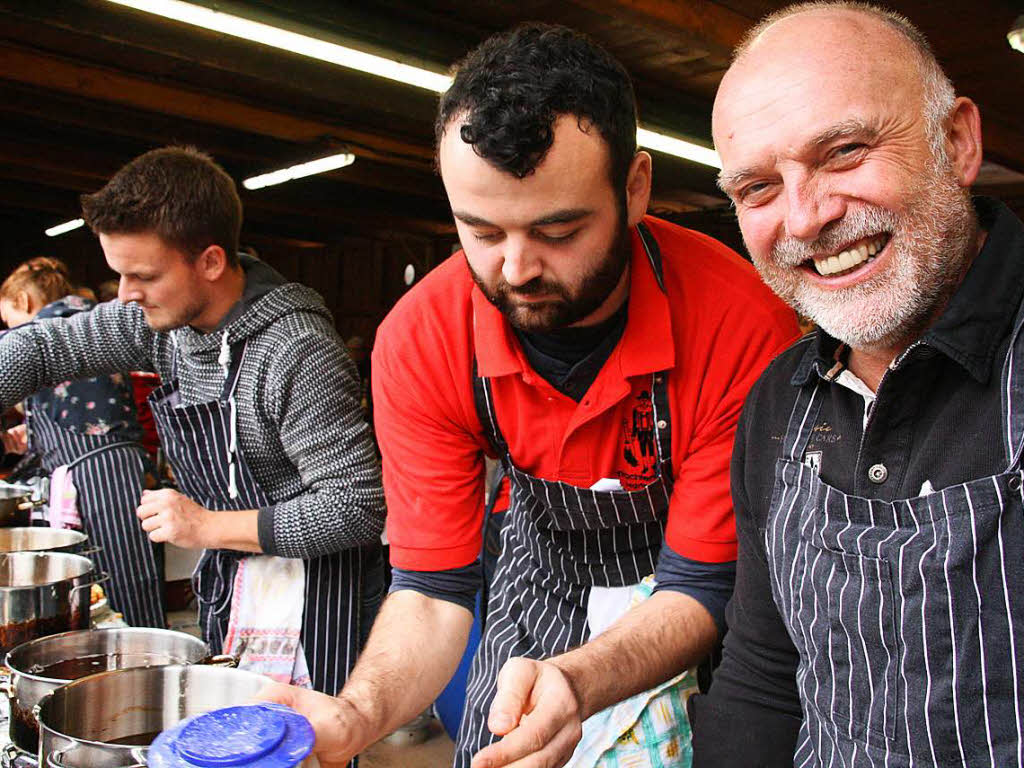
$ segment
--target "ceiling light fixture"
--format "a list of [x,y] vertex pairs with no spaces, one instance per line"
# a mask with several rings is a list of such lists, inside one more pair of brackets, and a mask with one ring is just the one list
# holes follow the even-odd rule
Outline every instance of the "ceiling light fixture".
[[56,237],[84,226],[85,222],[81,217],[73,220],[65,222],[45,230],[45,234],[50,237]]
[[1024,53],[1024,14],[1017,17],[1016,21],[1007,36],[1010,46],[1019,52]]
[[308,176],[322,173],[351,165],[355,159],[354,155],[350,153],[341,153],[316,160],[296,165],[280,170],[245,179],[242,183],[246,189],[255,190]]
[[[107,0],[113,3],[210,30],[389,79],[439,93],[446,91],[452,80],[449,76],[277,27],[179,0]],[[638,143],[644,147],[716,168],[722,167],[714,150],[660,133],[640,128],[637,135]]]
[[449,76],[427,70],[323,40],[179,0],[109,0],[111,2],[224,34],[260,43],[265,45],[437,92],[444,92],[452,82]]

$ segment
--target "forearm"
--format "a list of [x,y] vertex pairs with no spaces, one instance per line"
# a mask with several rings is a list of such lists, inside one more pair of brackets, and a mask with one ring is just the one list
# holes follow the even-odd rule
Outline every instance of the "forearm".
[[473,618],[467,610],[450,602],[431,598],[413,591],[400,591],[390,595],[384,603],[365,648],[339,697],[343,705],[357,713],[350,737],[352,744],[360,751],[419,714],[431,704],[451,678],[464,652]]
[[112,303],[101,305],[91,312],[83,312],[68,318],[50,319],[29,323],[6,334],[0,340],[0,368],[5,374],[0,379],[0,408],[8,407],[41,389],[68,380],[149,367],[149,345],[153,338],[135,308]]
[[605,632],[583,646],[549,660],[566,675],[580,702],[584,719],[609,706],[656,685],[701,661],[710,651],[717,637],[717,626],[708,611],[690,596],[674,592],[658,592],[645,602],[631,610]]
[[238,551],[258,553],[262,552],[259,541],[258,528],[259,509],[229,510],[208,511],[202,538],[202,547],[210,549],[226,549]]

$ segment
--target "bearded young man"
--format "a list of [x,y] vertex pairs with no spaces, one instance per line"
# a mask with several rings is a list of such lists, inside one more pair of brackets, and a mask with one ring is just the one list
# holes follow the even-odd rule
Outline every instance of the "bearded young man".
[[957,97],[921,34],[901,16],[857,3],[816,3],[787,8],[758,25],[741,45],[717,95],[712,128],[723,165],[721,183],[735,203],[740,226],[755,265],[777,293],[821,327],[776,360],[750,393],[738,428],[731,480],[741,549],[723,659],[708,697],[694,699],[696,766],[1003,766],[1020,764],[1024,631],[1024,524],[1021,493],[1024,397],[1024,226],[1006,207],[968,194],[982,159],[979,109],[970,100]]
[[[671,678],[706,656],[721,629],[722,610],[731,591],[734,532],[726,477],[735,421],[748,388],[767,362],[796,336],[795,315],[774,299],[743,260],[711,239],[645,215],[650,194],[651,157],[637,150],[635,102],[627,74],[605,51],[568,29],[526,25],[486,41],[461,64],[436,118],[439,166],[464,250],[433,271],[398,304],[379,330],[373,357],[376,428],[383,454],[394,584],[354,677],[336,700],[279,687],[272,695],[312,718],[321,765],[334,766],[427,707],[446,683],[464,651],[479,580],[485,455],[502,460],[513,487],[481,646],[473,664],[455,761],[456,766],[561,766],[570,760],[582,732],[618,739],[585,720],[600,710]],[[689,753],[687,725],[663,728],[647,746],[682,761]],[[659,584],[651,599],[628,611],[633,586],[655,571]],[[584,746],[570,764],[594,766]]]

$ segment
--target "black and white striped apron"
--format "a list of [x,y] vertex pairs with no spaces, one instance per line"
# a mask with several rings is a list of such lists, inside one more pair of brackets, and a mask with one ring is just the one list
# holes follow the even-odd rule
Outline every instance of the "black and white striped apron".
[[[658,467],[657,478],[639,491],[595,491],[532,476],[516,468],[499,426],[488,378],[473,378],[477,414],[510,479],[510,504],[501,534],[502,549],[488,599],[486,626],[468,678],[466,704],[458,735],[454,767],[468,768],[473,754],[497,740],[485,723],[496,689],[497,675],[504,663],[513,656],[540,659],[562,654],[588,641],[587,610],[591,587],[618,587],[636,584],[654,571],[662,543],[673,482],[667,371],[651,376]],[[641,238],[658,280],[662,281],[660,256],[652,236],[641,229]]]
[[[153,391],[149,400],[163,447],[182,493],[209,510],[258,509],[272,504],[255,479],[238,444],[235,391],[245,355],[243,342],[233,350],[220,399],[191,405],[181,406],[177,377]],[[305,604],[300,638],[314,689],[334,695],[345,682],[358,653],[360,591],[361,587],[360,549],[356,549],[305,560]],[[200,606],[200,624],[204,638],[215,654],[220,652],[229,622],[233,584],[239,560],[253,553],[205,549],[192,579]]]
[[774,492],[764,536],[775,600],[800,657],[797,676],[804,716],[795,757],[795,766],[892,766],[1023,766],[1024,667],[1016,654],[1024,651],[1024,505],[1022,499],[1021,449],[1024,444],[1024,338],[1021,333],[1024,311],[1018,317],[1002,375],[1004,440],[1008,459],[1006,471],[916,497],[889,502],[848,495],[824,483],[802,459],[829,383],[822,380],[799,391],[776,470]]
[[142,445],[106,435],[90,435],[73,432],[61,426],[42,411],[30,408],[27,419],[32,451],[40,456],[44,468],[50,473],[63,464],[69,466],[77,493],[77,503],[84,531],[98,550],[90,555],[99,569],[111,575],[105,588],[111,608],[123,614],[128,625],[166,628],[162,547],[150,542],[136,515],[144,487],[149,458]]

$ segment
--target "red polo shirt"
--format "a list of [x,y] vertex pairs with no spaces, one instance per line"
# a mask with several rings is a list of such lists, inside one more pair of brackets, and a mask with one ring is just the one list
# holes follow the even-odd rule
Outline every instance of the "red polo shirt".
[[646,417],[653,372],[668,371],[674,476],[666,533],[668,545],[683,557],[704,562],[726,562],[736,558],[735,529],[729,491],[729,465],[736,423],[747,392],[771,359],[800,335],[793,312],[771,294],[748,263],[716,240],[648,216],[646,222],[661,248],[666,292],[662,291],[634,230],[627,323],[622,337],[580,403],[560,393],[532,370],[507,320],[476,288],[461,251],[440,265],[400,301],[380,326],[373,354],[373,388],[376,430],[382,453],[392,564],[406,570],[437,571],[471,564],[480,553],[483,501],[483,454],[494,456],[474,407],[472,381],[474,356],[481,376],[490,377],[498,421],[516,467],[533,475],[586,488],[605,478],[618,479],[627,491],[653,481],[655,469],[638,447],[635,425]]

